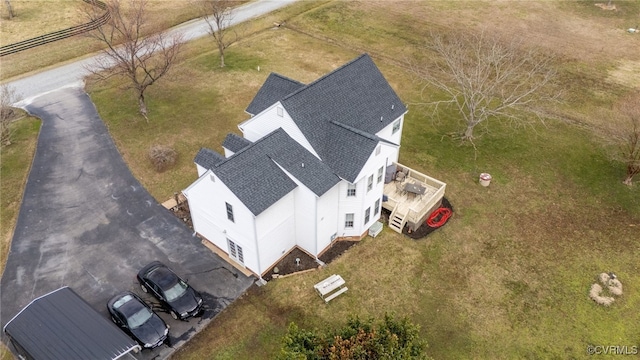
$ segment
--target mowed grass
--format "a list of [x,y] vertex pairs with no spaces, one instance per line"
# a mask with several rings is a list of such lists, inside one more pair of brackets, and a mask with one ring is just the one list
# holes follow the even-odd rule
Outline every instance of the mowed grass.
[[[4,269],[11,244],[15,224],[17,220],[25,186],[35,150],[41,122],[39,119],[27,116],[23,116],[11,125],[13,133],[12,144],[0,149],[0,269]],[[0,344],[0,359],[5,360],[14,359],[4,344]]]
[[[428,354],[437,359],[484,358],[583,358],[588,344],[637,346],[640,277],[637,261],[640,220],[640,186],[628,188],[620,184],[624,174],[622,165],[608,160],[607,151],[594,129],[578,124],[598,125],[597,110],[609,107],[625,89],[606,81],[607,59],[561,58],[559,86],[566,89],[565,103],[541,108],[556,117],[534,127],[519,130],[496,123],[478,129],[477,150],[446,135],[460,129],[455,112],[443,111],[435,120],[419,103],[419,86],[399,64],[405,44],[419,43],[430,25],[422,16],[440,19],[433,27],[446,30],[446,18],[480,25],[479,11],[490,11],[480,3],[435,3],[432,8],[420,3],[413,12],[392,10],[382,2],[351,3],[337,1],[319,7],[305,2],[268,19],[282,19],[311,36],[283,28],[259,32],[227,50],[228,69],[217,68],[217,56],[206,39],[189,44],[186,61],[172,74],[174,82],[161,82],[149,89],[150,123],[137,116],[133,94],[121,90],[117,83],[91,85],[91,95],[131,170],[160,202],[186,187],[197,177],[193,157],[202,145],[221,151],[221,143],[227,132],[238,132],[237,124],[248,117],[243,111],[271,70],[307,83],[367,50],[409,108],[404,129],[400,161],[447,183],[447,195],[456,212],[448,224],[421,241],[410,240],[386,229],[380,237],[365,239],[323,270],[273,281],[261,288],[254,288],[219,315],[209,326],[174,356],[179,359],[273,359],[277,354],[288,323],[294,321],[304,328],[328,329],[342,326],[348,315],[381,317],[385,312],[406,316],[421,326],[421,333],[429,343]],[[624,293],[609,309],[598,306],[586,297],[590,286],[602,271],[615,271],[624,285]],[[155,143],[171,145],[180,153],[177,167],[167,173],[156,174],[146,159],[146,150]],[[346,278],[349,291],[326,306],[315,294],[312,285],[334,272]],[[526,19],[528,3],[509,3],[514,14]],[[490,172],[494,178],[489,188],[477,185],[479,172]],[[597,22],[597,15],[575,10],[582,20]],[[556,10],[572,22],[573,8]],[[595,65],[606,73],[588,71]],[[568,86],[578,80],[583,86]]]

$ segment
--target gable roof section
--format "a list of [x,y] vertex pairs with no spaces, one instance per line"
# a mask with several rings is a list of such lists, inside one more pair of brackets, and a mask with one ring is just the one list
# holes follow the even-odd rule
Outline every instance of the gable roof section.
[[[242,202],[253,214],[257,216],[277,201],[297,187],[297,185],[286,173],[281,170],[280,166],[301,182],[318,196],[323,194],[341,180],[321,161],[292,139],[281,127],[236,153],[222,162],[216,164],[210,168]],[[202,162],[214,163],[215,159],[211,161],[201,159]]]
[[250,114],[253,115],[260,113],[278,101],[302,87],[304,87],[304,84],[275,73],[271,73],[254,98],[245,111]]
[[194,159],[195,163],[205,168],[206,169],[210,169],[214,167],[218,164],[226,160],[226,158],[222,155],[218,153],[213,150],[206,148],[201,148]]
[[[343,158],[334,154],[339,148],[345,148],[344,142],[351,138],[354,130],[374,135],[407,111],[404,105],[372,60],[366,53],[350,62],[280,100],[282,104],[318,154],[338,175],[350,181],[353,173],[358,173],[361,169],[358,162],[350,163]],[[357,152],[355,158],[362,158],[371,154],[368,148],[359,148],[353,143],[351,152]],[[335,128],[336,123],[348,126]],[[341,165],[335,162],[342,161]]]
[[222,145],[225,148],[235,153],[252,144],[252,142],[244,138],[230,132],[225,138]]
[[139,347],[134,340],[129,337],[95,310],[69,287],[63,287],[48,294],[33,300],[5,325],[4,330],[8,335],[34,359],[59,359],[63,360],[84,359],[117,359]]

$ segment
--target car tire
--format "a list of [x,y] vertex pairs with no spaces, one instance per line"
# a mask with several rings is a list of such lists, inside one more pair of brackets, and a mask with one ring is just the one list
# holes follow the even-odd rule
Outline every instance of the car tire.
[[140,284],[141,289],[144,293],[148,293],[148,290],[144,284]]
[[171,317],[175,320],[178,320],[179,319],[178,315],[175,311],[171,310],[170,313]]

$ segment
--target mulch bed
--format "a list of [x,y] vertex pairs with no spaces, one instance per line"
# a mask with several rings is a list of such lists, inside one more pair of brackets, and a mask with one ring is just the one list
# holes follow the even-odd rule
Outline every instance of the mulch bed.
[[[263,278],[264,280],[269,281],[277,274],[277,276],[282,276],[306,270],[318,268],[320,265],[316,262],[314,258],[298,248],[295,248],[273,267]],[[322,256],[318,258],[325,263],[329,263],[341,255],[349,248],[357,243],[357,241],[336,241],[331,248],[324,252]],[[295,259],[300,259],[299,266]]]
[[[425,221],[419,228],[414,231],[409,232],[409,227],[405,226],[403,230],[403,234],[413,239],[420,239],[426,237],[426,236],[439,228],[433,228],[428,226]],[[453,217],[453,208],[449,201],[445,198],[443,198],[441,207],[450,209],[452,212]],[[441,227],[445,225],[452,218],[450,217]]]

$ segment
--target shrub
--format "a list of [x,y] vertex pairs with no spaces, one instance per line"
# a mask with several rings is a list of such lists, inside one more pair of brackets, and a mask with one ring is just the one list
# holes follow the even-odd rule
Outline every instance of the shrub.
[[425,341],[419,338],[419,327],[409,322],[407,318],[397,320],[386,314],[383,320],[375,324],[373,319],[363,320],[351,317],[342,328],[324,333],[299,329],[294,323],[290,324],[288,332],[283,339],[283,345],[279,359],[284,360],[296,360],[303,359],[307,360],[342,359],[356,360],[383,359],[405,360],[429,359],[424,352],[427,345]]
[[158,172],[162,172],[168,169],[173,166],[176,162],[177,158],[177,152],[172,148],[168,146],[160,145],[155,145],[150,148],[148,155],[149,159],[154,167]]

